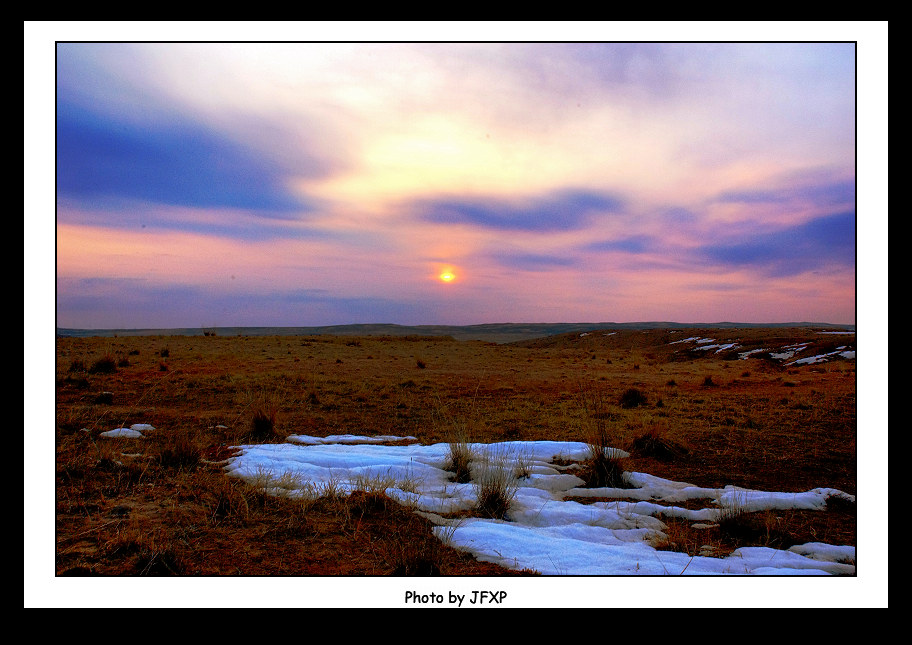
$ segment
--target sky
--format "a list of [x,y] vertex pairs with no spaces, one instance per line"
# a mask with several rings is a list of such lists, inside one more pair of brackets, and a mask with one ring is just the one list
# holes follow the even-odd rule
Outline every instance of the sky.
[[55,311],[57,327],[138,328],[331,325],[356,323],[467,324],[506,322],[856,322],[857,231],[856,194],[857,45],[838,31],[818,42],[748,42],[669,38],[616,42],[532,36],[501,42],[479,27],[478,36],[417,42],[414,31],[388,43],[342,37],[332,42],[276,42],[285,36],[217,37],[175,29],[173,36],[130,37],[133,32],[61,30],[54,47]]

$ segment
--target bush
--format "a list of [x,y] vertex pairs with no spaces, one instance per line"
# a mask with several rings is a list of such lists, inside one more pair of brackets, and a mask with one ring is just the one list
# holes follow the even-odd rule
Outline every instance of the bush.
[[245,438],[250,440],[261,441],[267,441],[276,437],[277,433],[275,424],[277,415],[276,410],[266,410],[261,408],[256,410],[252,418],[248,432]]
[[470,481],[471,477],[470,465],[474,456],[469,443],[463,434],[450,440],[449,445],[449,455],[446,470],[450,471],[454,473],[453,481],[457,483],[466,483]]
[[622,408],[628,409],[647,404],[647,399],[645,394],[637,388],[629,388],[620,396],[619,403]]
[[161,466],[165,468],[188,469],[196,467],[202,459],[202,452],[187,431],[176,431],[160,435],[162,440],[158,453],[158,459]]
[[496,453],[491,458],[480,463],[477,468],[472,481],[475,488],[476,496],[475,512],[482,516],[495,519],[505,519],[517,491],[518,487],[513,467],[509,465],[506,455]]
[[663,461],[670,461],[676,458],[684,456],[689,452],[686,447],[666,437],[664,430],[657,426],[653,426],[637,437],[631,443],[631,450],[640,456],[651,457]]
[[94,400],[94,404],[113,404],[113,393],[109,392],[100,392]]
[[115,373],[117,370],[116,362],[113,356],[109,355],[105,355],[95,361],[88,371],[92,374],[107,373]]
[[[584,394],[583,404],[587,425],[585,429],[586,440],[589,450],[589,456],[582,465],[582,469],[577,474],[585,483],[586,487],[595,487],[630,488],[625,478],[621,460],[626,456],[623,452],[612,447],[607,426],[608,415],[604,409],[605,405],[602,395],[593,391]],[[632,388],[621,397],[623,403],[626,397],[633,399],[640,397],[645,398],[639,390]]]
[[585,483],[586,487],[593,488],[632,488],[624,476],[624,469],[622,464],[623,452],[608,446],[595,443],[589,443],[589,457],[582,465],[582,469],[576,473]]

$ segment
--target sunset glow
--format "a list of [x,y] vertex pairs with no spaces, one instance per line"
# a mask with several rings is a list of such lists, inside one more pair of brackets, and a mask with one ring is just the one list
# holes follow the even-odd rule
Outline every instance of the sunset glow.
[[[146,37],[133,42],[56,42],[55,50],[56,319],[59,327],[301,326],[358,323],[453,324],[522,321],[855,322],[856,218],[856,54],[854,42],[679,42],[455,42],[162,42]],[[434,289],[430,283],[459,284],[459,289]],[[471,280],[457,268],[471,266]]]

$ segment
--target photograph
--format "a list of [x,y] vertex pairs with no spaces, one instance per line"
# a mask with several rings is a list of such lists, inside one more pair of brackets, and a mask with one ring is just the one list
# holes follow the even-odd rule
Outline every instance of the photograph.
[[[532,607],[886,607],[887,426],[886,219],[886,23],[363,22],[51,23],[25,23],[25,484],[40,486],[25,515],[25,606],[509,608]],[[862,365],[856,369],[856,325],[862,337]]]

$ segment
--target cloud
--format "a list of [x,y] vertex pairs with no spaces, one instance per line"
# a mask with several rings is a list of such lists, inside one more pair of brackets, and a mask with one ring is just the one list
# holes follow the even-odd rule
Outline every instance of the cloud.
[[57,223],[77,226],[139,232],[146,234],[170,231],[206,235],[215,238],[227,238],[252,242],[288,239],[342,239],[346,236],[339,233],[315,227],[310,219],[303,222],[297,213],[277,213],[231,208],[211,207],[201,208],[162,204],[116,197],[92,200],[88,205],[83,200],[71,198],[57,199]]
[[716,201],[727,203],[737,203],[756,204],[809,202],[819,206],[850,205],[855,201],[855,180],[842,180],[823,183],[816,183],[798,186],[785,186],[781,188],[725,191],[716,196]]
[[556,255],[550,254],[504,251],[491,254],[491,258],[499,264],[506,267],[527,271],[550,271],[557,268],[574,266],[578,262],[573,258],[563,255]]
[[430,300],[419,302],[393,297],[365,296],[361,297],[337,296],[324,289],[283,289],[265,290],[243,289],[231,290],[185,284],[168,284],[145,279],[99,278],[58,278],[57,301],[58,327],[110,329],[125,328],[160,328],[230,326],[270,326],[375,323],[407,324],[415,319],[431,317],[439,304]]
[[605,240],[589,244],[584,247],[586,251],[605,252],[620,252],[636,254],[644,253],[650,251],[654,245],[655,241],[651,236],[643,235],[635,235],[627,237],[611,240]]
[[745,233],[727,242],[702,246],[698,252],[699,258],[715,264],[735,268],[754,268],[770,276],[781,277],[834,267],[855,269],[855,230],[856,222],[854,210],[819,217],[799,225],[765,233]]
[[424,221],[439,224],[462,224],[503,231],[549,232],[574,230],[584,227],[593,215],[600,212],[622,212],[622,201],[611,194],[581,190],[562,190],[544,197],[523,202],[496,198],[448,199],[416,202],[413,207]]
[[[85,200],[119,198],[195,207],[223,207],[240,208],[277,214],[307,211],[309,206],[286,189],[287,173],[281,164],[191,119],[151,120],[142,124],[101,114],[60,99],[57,106],[57,195]],[[318,161],[311,159],[308,171],[315,175],[323,171]]]

